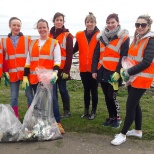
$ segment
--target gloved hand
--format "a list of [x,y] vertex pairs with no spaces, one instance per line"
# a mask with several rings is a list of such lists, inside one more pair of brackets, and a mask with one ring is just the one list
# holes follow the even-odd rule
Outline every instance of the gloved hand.
[[119,87],[118,86],[119,83],[117,82],[111,82],[109,79],[108,82],[112,85],[114,90],[118,90]]
[[25,91],[29,85],[29,81],[27,76],[23,76],[22,87]]
[[4,79],[4,85],[7,86],[10,84],[10,77],[8,72],[4,72],[6,73],[3,73]]
[[61,74],[62,79],[68,79],[69,75],[70,74],[62,73]]
[[123,81],[127,82],[129,79],[129,75],[126,71],[126,70],[123,69],[125,68],[121,68],[120,70],[120,74]]
[[115,82],[119,80],[120,76],[119,73],[115,72],[111,75],[111,82]]
[[52,78],[50,82],[53,84],[55,84],[58,77],[57,76],[57,72],[59,71],[53,71],[52,74]]

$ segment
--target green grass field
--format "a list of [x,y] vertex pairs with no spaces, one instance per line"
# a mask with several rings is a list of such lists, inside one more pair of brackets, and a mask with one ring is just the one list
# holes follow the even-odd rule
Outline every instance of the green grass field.
[[[64,128],[66,132],[70,132],[89,133],[104,134],[113,136],[115,134],[120,132],[122,125],[123,127],[123,122],[122,122],[121,127],[117,129],[110,127],[103,127],[102,124],[108,116],[108,115],[104,99],[104,96],[100,87],[98,89],[99,95],[99,99],[97,113],[97,117],[93,120],[82,119],[81,116],[82,115],[84,110],[83,97],[83,89],[81,81],[71,80],[67,82],[67,84],[71,101],[71,110],[72,116],[69,118],[61,119]],[[143,117],[143,122],[142,126],[143,134],[143,139],[146,140],[152,140],[154,137],[154,93],[153,88],[151,88],[145,93],[141,100],[142,113]],[[117,97],[120,103],[120,109],[122,121],[123,121],[124,121],[125,113],[125,108],[127,96],[127,91],[126,87],[120,87],[120,88],[117,94]],[[24,90],[20,89],[19,104],[20,119],[22,123],[22,121],[27,110],[27,101],[26,99]],[[10,98],[10,92],[9,87],[5,87],[1,82],[0,89],[0,103],[3,104],[9,104]],[[59,96],[59,100],[60,112],[63,113],[62,104],[60,94]],[[132,128],[134,128],[134,124],[133,123]]]

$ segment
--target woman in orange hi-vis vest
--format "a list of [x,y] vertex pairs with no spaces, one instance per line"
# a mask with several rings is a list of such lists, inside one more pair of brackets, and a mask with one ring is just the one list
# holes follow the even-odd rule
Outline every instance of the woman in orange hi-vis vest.
[[[37,29],[40,36],[39,39],[33,40],[31,42],[29,50],[29,54],[27,57],[26,63],[27,67],[25,69],[24,76],[29,76],[29,79],[30,85],[32,88],[34,92],[35,95],[37,87],[39,81],[36,72],[36,67],[40,66],[44,67],[49,70],[53,70],[53,73],[51,81],[53,85],[53,97],[52,95],[53,103],[53,112],[57,123],[60,130],[61,134],[64,134],[65,132],[61,124],[61,122],[59,110],[57,94],[57,85],[54,83],[56,83],[58,70],[60,66],[61,62],[61,54],[60,47],[58,41],[58,40],[51,38],[48,37],[49,33],[49,28],[47,20],[41,19],[37,21],[36,28]],[[29,65],[29,70],[28,68]]]
[[66,82],[69,78],[70,80],[70,71],[72,62],[73,48],[73,37],[69,30],[65,28],[64,23],[65,22],[64,18],[64,14],[58,12],[54,14],[53,21],[54,25],[51,29],[50,32],[49,37],[56,39],[57,39],[60,45],[61,51],[61,63],[60,68],[58,71],[58,78],[56,83],[57,83],[59,90],[59,91],[61,95],[63,106],[63,110],[64,112],[62,116],[60,117],[66,118],[70,116],[71,115],[70,108],[70,97],[67,88]]
[[[89,15],[86,16],[85,21],[86,30],[78,32],[77,31],[76,38],[76,42],[73,51],[73,53],[79,51],[79,66],[80,74],[84,89],[84,114],[80,117],[84,118],[88,118],[90,120],[94,119],[96,116],[96,112],[98,101],[98,85],[97,80],[92,78],[92,74],[91,69],[92,59],[94,51],[95,48],[98,41],[96,39],[96,35],[98,34],[99,30],[96,25],[96,17],[90,11]],[[89,110],[91,95],[92,97],[92,109],[90,114],[89,115]]]
[[99,41],[94,52],[92,67],[92,73],[93,78],[98,80],[98,82],[100,82],[102,90],[105,96],[105,100],[108,112],[108,116],[109,115],[103,123],[103,126],[110,126],[114,128],[119,128],[120,126],[121,121],[120,114],[120,109],[118,100],[116,98],[116,93],[118,90],[118,86],[121,85],[122,81],[120,77],[120,70],[122,66],[121,61],[123,56],[127,56],[127,51],[128,53],[130,39],[128,36],[128,31],[124,29],[122,29],[120,24],[119,23],[119,18],[117,14],[113,13],[108,16],[106,20],[106,26],[104,30],[96,37]]
[[[134,34],[134,38],[128,52],[128,57],[133,61],[134,61],[135,65],[130,68],[126,69],[128,70],[121,69],[121,75],[124,81],[128,81],[130,76],[136,75],[135,76],[135,80],[131,81],[129,86],[128,87],[128,96],[126,104],[126,114],[124,124],[120,134],[115,134],[115,139],[111,141],[111,144],[115,145],[119,145],[126,141],[126,136],[132,136],[140,138],[142,138],[142,113],[140,105],[140,100],[143,95],[146,91],[146,90],[150,88],[153,81],[154,75],[154,32],[151,31],[151,26],[153,21],[149,15],[142,15],[137,18],[137,20],[135,24],[136,29]],[[135,129],[129,130],[134,120],[135,124]]]
[[[19,89],[20,83],[23,79],[24,72],[24,68],[27,56],[29,43],[30,43],[30,39],[26,36],[25,36],[20,32],[21,28],[21,21],[20,19],[16,17],[12,17],[9,21],[9,27],[11,31],[8,35],[8,37],[2,39],[3,59],[3,69],[5,81],[4,81],[6,86],[9,82],[10,84],[10,88],[11,96],[10,103],[15,113],[16,117],[19,117],[18,110],[18,103]],[[30,102],[27,103],[31,103],[31,100]]]

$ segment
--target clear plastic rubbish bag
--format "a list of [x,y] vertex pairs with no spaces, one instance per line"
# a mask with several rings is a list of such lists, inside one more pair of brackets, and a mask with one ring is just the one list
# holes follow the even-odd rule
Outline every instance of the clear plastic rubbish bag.
[[14,141],[18,141],[18,137],[20,136],[21,125],[22,127],[21,123],[17,117],[16,117],[12,108],[9,104],[0,104],[0,142],[7,142]]
[[[126,70],[134,66],[135,64],[135,62],[131,59],[128,57],[124,56],[122,59],[122,67]],[[130,76],[129,80],[126,82],[125,81],[125,86],[127,86],[131,84],[136,78],[136,75],[132,75],[134,76]]]
[[62,138],[62,136],[59,129],[56,121],[54,117],[53,110],[53,103],[52,99],[53,93],[53,86],[50,82],[50,81],[52,77],[52,72],[42,67],[41,68],[37,68],[37,73],[39,81],[40,81],[38,85],[37,90],[32,103],[30,107],[26,113],[23,121],[22,130],[21,139],[23,138],[25,140],[52,140],[60,138]]

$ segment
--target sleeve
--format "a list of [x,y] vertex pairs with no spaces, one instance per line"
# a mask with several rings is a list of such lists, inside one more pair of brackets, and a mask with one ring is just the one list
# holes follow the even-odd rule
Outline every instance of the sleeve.
[[144,70],[150,66],[153,61],[154,57],[154,38],[150,38],[146,48],[144,52],[143,59],[140,63],[128,69],[127,72],[130,76],[133,75],[134,75]]
[[78,42],[76,40],[73,50],[73,54],[77,52],[78,50]]
[[92,61],[92,73],[96,73],[97,72],[97,68],[99,60],[100,54],[100,44],[98,40],[98,43],[96,45],[93,56]]
[[120,53],[120,57],[119,62],[117,66],[116,71],[117,72],[120,74],[120,70],[122,67],[121,61],[122,61],[123,56],[127,56],[129,48],[130,40],[129,36],[122,45],[121,48]]
[[30,57],[29,52],[28,52],[26,60],[26,63],[24,69],[24,76],[28,76],[30,73]]
[[57,43],[54,49],[54,66],[53,70],[59,70],[59,69],[61,62],[61,52],[60,48],[59,43]]
[[71,34],[70,33],[67,37],[66,42],[66,58],[65,65],[63,69],[63,72],[69,74],[71,67],[72,62],[73,50],[73,38]]
[[3,38],[1,44],[2,42],[2,50],[3,60],[2,64],[3,62],[3,73],[8,72],[9,71],[6,60],[5,59],[6,53],[6,49],[4,49],[3,42]]

